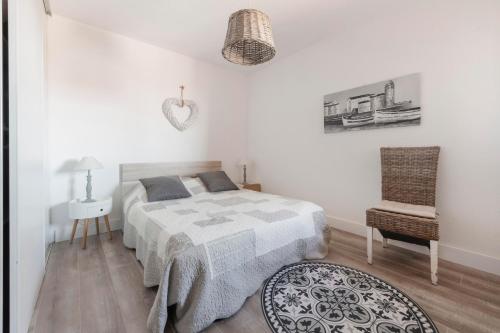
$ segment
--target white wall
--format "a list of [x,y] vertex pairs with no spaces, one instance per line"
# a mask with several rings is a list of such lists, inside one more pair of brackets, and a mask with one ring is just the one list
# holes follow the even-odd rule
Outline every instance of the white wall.
[[[262,182],[265,190],[306,199],[320,203],[337,226],[355,232],[364,233],[365,210],[380,200],[380,175],[379,146],[396,146],[440,145],[443,151],[440,158],[437,207],[440,215],[442,257],[500,274],[500,129],[500,2],[492,0],[470,1],[445,0],[437,1],[381,0],[349,13],[347,8],[332,15],[332,34],[330,38],[277,62],[252,75],[250,85],[249,133],[248,144],[249,157],[255,161],[253,177]],[[416,72],[422,73],[422,97],[423,117],[421,126],[328,134],[323,134],[323,95]]]
[[10,174],[11,250],[11,332],[27,332],[43,276],[45,264],[45,236],[47,196],[46,191],[45,170],[46,156],[45,152],[46,142],[47,115],[44,100],[45,85],[44,74],[44,41],[46,30],[46,19],[42,0],[25,0],[23,1],[9,1],[9,51],[10,101]]
[[[118,190],[118,167],[119,163],[136,162],[222,160],[224,168],[233,179],[240,180],[236,162],[246,154],[246,78],[243,74],[231,72],[219,67],[112,33],[97,29],[55,15],[49,22],[48,33],[49,137],[51,224],[57,240],[69,239],[71,224],[67,216],[67,201],[73,198],[85,196],[85,174],[71,171],[75,161],[85,155],[93,155],[104,164],[105,169],[94,171],[93,184],[94,194],[98,197],[113,196],[115,207],[111,217],[115,228],[119,227]],[[179,87],[182,83],[186,86],[185,98],[195,100],[200,110],[198,121],[186,132],[179,132],[170,125],[162,113],[161,106],[166,97],[179,97]]]

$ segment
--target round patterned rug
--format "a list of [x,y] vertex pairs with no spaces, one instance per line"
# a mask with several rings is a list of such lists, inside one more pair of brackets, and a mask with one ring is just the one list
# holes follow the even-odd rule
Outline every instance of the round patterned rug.
[[415,333],[419,332],[432,333],[439,332],[430,318],[417,304],[401,291],[381,280],[373,276],[358,270],[335,264],[318,262],[303,262],[286,266],[266,281],[262,293],[262,308],[267,321],[273,332],[306,333],[374,332],[381,333]]

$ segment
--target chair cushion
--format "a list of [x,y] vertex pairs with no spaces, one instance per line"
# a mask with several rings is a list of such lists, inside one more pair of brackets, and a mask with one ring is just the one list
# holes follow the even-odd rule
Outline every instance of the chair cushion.
[[382,200],[380,204],[375,206],[374,208],[380,210],[398,213],[403,214],[428,218],[436,218],[436,208],[431,206],[416,205],[385,200]]

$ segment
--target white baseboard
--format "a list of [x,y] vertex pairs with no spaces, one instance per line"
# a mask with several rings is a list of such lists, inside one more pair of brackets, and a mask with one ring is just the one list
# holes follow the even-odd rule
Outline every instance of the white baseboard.
[[[500,275],[500,258],[497,258],[467,250],[439,242],[439,257],[445,260],[494,274]],[[355,234],[366,238],[366,226],[364,223],[360,223],[337,217],[331,216],[327,216],[328,223],[335,228]],[[389,240],[390,244],[424,254],[429,255],[429,250],[425,247],[393,240]],[[383,240],[379,232],[374,232],[374,239],[379,241]]]
[[[73,223],[70,221],[68,221],[68,224],[63,227],[60,227],[55,230],[56,238],[55,242],[59,242],[69,240],[71,236],[72,227]],[[121,220],[118,218],[110,218],[109,223],[110,221],[110,227],[112,231],[117,230],[121,230],[122,228]],[[80,221],[77,230],[75,234],[75,238],[80,238],[83,234],[83,221]],[[96,233],[95,223],[90,223],[88,231],[88,235],[95,235]],[[99,229],[101,233],[105,232],[106,228],[102,218],[100,218]]]

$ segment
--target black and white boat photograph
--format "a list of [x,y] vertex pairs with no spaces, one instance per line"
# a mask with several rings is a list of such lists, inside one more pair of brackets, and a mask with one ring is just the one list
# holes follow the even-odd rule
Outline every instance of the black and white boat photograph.
[[421,118],[420,95],[420,74],[416,73],[351,89],[329,94],[324,96],[324,133],[333,133],[346,131],[379,128],[411,126],[420,125]]

